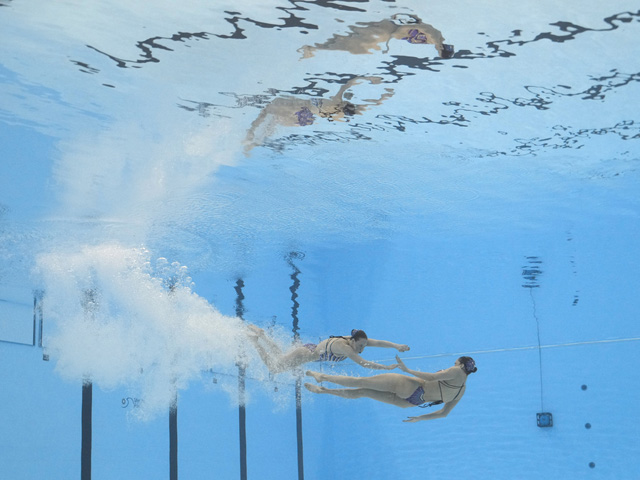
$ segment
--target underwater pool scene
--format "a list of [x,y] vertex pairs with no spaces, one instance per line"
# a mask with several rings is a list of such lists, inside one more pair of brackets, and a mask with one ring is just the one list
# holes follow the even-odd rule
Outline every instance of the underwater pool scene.
[[[0,0],[0,439],[0,478],[9,480],[214,479],[395,479],[399,478],[512,479],[640,479],[640,321],[640,3],[629,0],[577,1],[267,0],[159,2]],[[431,406],[430,379],[467,369],[460,357],[472,357],[478,370],[453,392],[437,382],[443,404]],[[400,374],[399,386],[425,378],[421,407],[409,404],[410,395],[372,388]],[[299,363],[272,363],[278,352],[298,348]],[[354,329],[367,332],[367,347],[359,354]],[[406,422],[446,408],[447,417]]]

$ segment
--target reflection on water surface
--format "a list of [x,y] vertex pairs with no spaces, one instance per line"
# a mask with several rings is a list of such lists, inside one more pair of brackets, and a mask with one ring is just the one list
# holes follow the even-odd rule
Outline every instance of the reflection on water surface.
[[[628,384],[611,378],[610,371],[622,371],[628,354],[619,343],[633,344],[637,261],[638,81],[634,57],[640,11],[628,0],[599,4],[536,2],[509,4],[279,0],[227,3],[193,2],[173,8],[112,1],[102,4],[1,0],[0,5],[0,138],[4,151],[0,184],[0,300],[0,323],[3,384],[11,386],[1,403],[12,413],[6,424],[16,454],[2,456],[2,466],[27,478],[73,477],[78,472],[80,386],[94,385],[94,472],[126,478],[137,467],[141,478],[163,478],[169,465],[194,479],[213,472],[232,479],[237,473],[238,444],[228,440],[238,429],[239,404],[246,407],[248,471],[292,479],[299,465],[290,414],[304,415],[305,470],[316,477],[400,476],[449,474],[461,478],[530,478],[560,474],[572,478],[584,470],[617,478],[637,465],[633,456],[620,468],[619,447],[634,446]],[[460,352],[477,352],[482,366],[461,407],[428,435],[411,435],[391,412],[365,403],[333,403],[299,394],[299,377],[271,378],[238,336],[245,318],[271,330],[284,346],[362,327],[376,338],[410,338],[413,367],[428,372],[444,366],[434,359]],[[533,423],[544,372],[545,404],[554,410],[554,430],[542,434]],[[605,421],[596,414],[612,395],[619,401]],[[463,463],[456,457],[460,440],[471,450]],[[428,462],[406,456],[415,449],[430,452]],[[553,462],[528,469],[533,455]],[[170,442],[165,431],[167,412],[171,412]],[[7,333],[15,316],[22,329]],[[350,461],[365,455],[370,459],[365,466]],[[33,463],[34,442],[44,446]]]

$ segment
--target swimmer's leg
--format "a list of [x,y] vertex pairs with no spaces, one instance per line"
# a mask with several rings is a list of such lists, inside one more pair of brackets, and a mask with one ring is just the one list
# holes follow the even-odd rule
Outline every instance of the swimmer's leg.
[[313,377],[318,382],[328,382],[335,383],[342,386],[375,390],[381,392],[387,392],[392,393],[401,398],[407,398],[413,394],[418,387],[422,386],[422,381],[401,374],[393,373],[387,373],[376,375],[369,377],[357,377],[337,375],[330,375],[317,372],[307,371],[306,374]]
[[254,345],[259,355],[267,367],[271,374],[276,374],[284,371],[291,370],[305,363],[317,360],[317,355],[304,346],[298,346],[283,355],[277,345],[275,350],[269,351],[255,338],[249,337]]
[[251,337],[258,337],[265,333],[262,329],[255,325],[248,323],[246,323],[246,327],[247,334]]
[[268,369],[272,373],[279,373],[279,368],[277,357],[275,358],[259,343],[257,338],[249,337],[262,360]]
[[[279,364],[279,359],[282,355],[282,351],[273,341],[268,338],[263,330],[255,325],[247,324],[246,329],[248,339],[251,341],[262,360],[271,373],[277,373],[280,371]],[[260,341],[261,340],[265,341],[270,351],[265,348]]]
[[393,393],[364,388],[346,389],[330,389],[323,387],[306,383],[305,386],[310,392],[321,394],[329,394],[348,399],[368,398],[403,408],[407,408],[413,406],[407,401]]
[[297,346],[279,358],[279,362],[284,370],[290,370],[306,363],[314,361],[318,359],[318,355],[304,346]]
[[266,347],[270,350],[272,355],[282,356],[283,352],[279,345],[272,339],[268,336],[264,330],[255,325],[249,324],[247,326],[248,335],[250,339],[255,345],[258,340],[262,340],[266,345]]

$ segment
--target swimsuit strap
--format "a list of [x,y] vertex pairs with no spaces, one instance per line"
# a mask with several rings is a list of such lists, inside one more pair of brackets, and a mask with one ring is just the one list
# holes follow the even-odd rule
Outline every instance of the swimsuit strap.
[[464,386],[464,384],[460,386],[454,385],[452,385],[445,381],[438,381],[442,400],[443,402],[442,385],[449,388],[457,388],[459,389],[456,395],[451,401],[455,400],[458,397],[462,390]]
[[452,385],[445,381],[440,381],[439,379],[438,383],[441,397],[441,399],[427,404],[421,405],[417,405],[422,408],[426,408],[444,403],[442,389],[442,384],[446,387],[453,388],[457,388],[459,389],[455,397],[451,401],[455,400],[460,394],[464,386],[465,385],[459,386]]

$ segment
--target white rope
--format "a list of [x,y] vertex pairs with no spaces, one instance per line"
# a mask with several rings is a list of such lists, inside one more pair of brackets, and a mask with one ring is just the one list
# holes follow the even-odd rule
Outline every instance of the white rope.
[[[443,353],[428,355],[423,355],[408,357],[402,357],[403,360],[414,360],[432,358],[456,356],[483,354],[506,352],[521,351],[549,348],[555,348],[577,346],[625,342],[640,341],[640,337],[630,337],[628,338],[602,340],[598,340],[578,342],[572,342],[557,344],[524,346],[499,349],[473,351],[469,352],[449,353]],[[386,360],[374,360],[377,362],[393,361],[396,359],[388,359]]]

